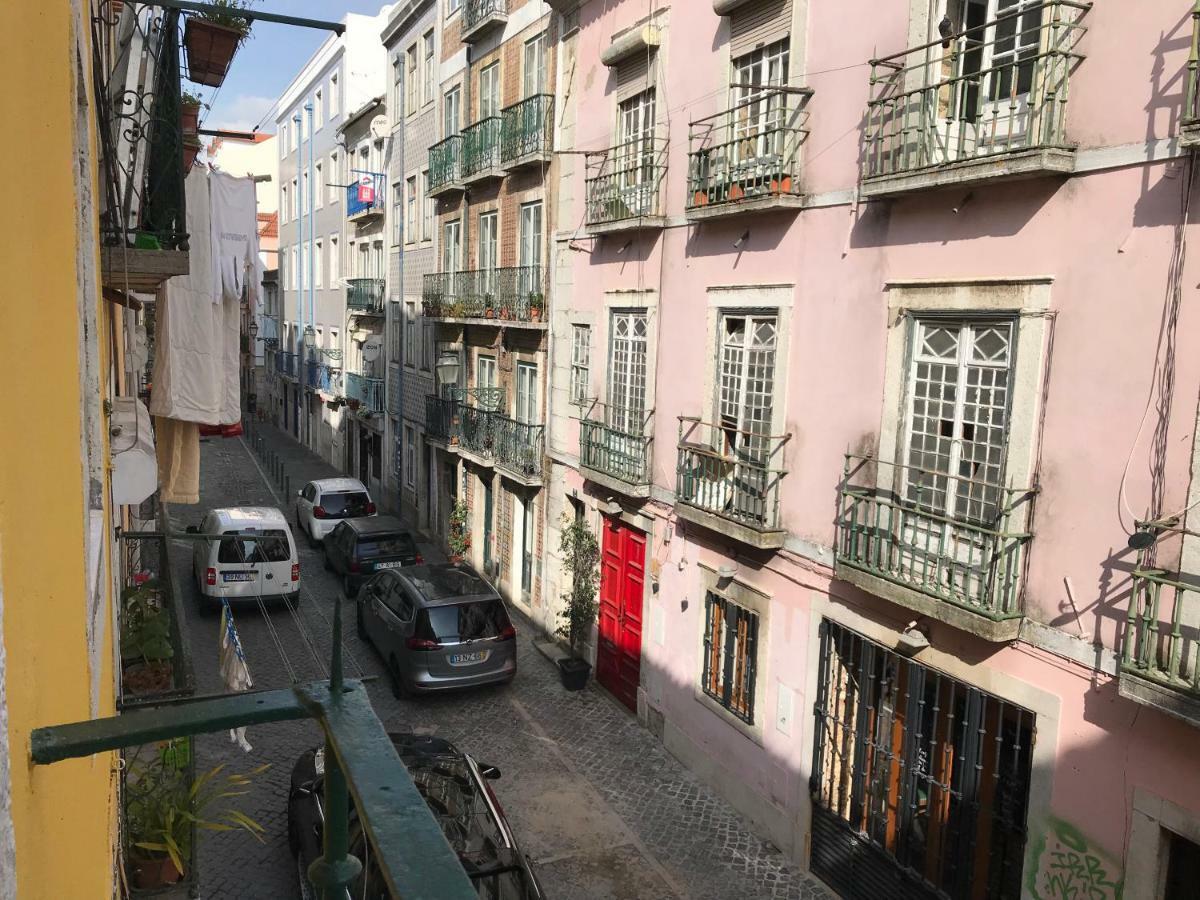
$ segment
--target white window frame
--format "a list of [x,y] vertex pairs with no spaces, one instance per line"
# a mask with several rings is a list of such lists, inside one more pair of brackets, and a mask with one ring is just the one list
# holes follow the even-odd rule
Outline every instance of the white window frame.
[[416,306],[415,301],[406,301],[403,306],[404,312],[404,362],[406,366],[415,368],[417,363],[416,356]]
[[424,70],[423,75],[423,85],[422,107],[434,102],[436,98],[436,77],[438,68],[436,58],[435,32],[431,29],[422,36],[422,53]]
[[317,160],[314,165],[315,180],[313,188],[314,205],[316,209],[321,209],[324,204],[324,197],[323,160]]
[[476,358],[475,388],[480,389],[494,389],[498,382],[498,374],[496,356],[480,353]]
[[339,287],[338,283],[340,278],[340,268],[339,239],[337,234],[331,234],[329,240],[330,250],[329,273],[329,281],[331,287]]
[[340,114],[340,87],[338,75],[335,71],[330,76],[329,101],[329,117],[330,121]]
[[288,184],[281,185],[280,223],[285,224],[290,220],[288,215],[290,199]]
[[479,71],[479,92],[478,103],[480,120],[499,115],[501,106],[501,72],[500,61],[496,60]]
[[314,271],[314,288],[321,288],[324,286],[323,281],[323,266],[324,246],[321,238],[317,238],[315,242]]
[[[526,98],[546,92],[546,31],[524,42],[522,58],[522,97]],[[533,61],[532,72],[530,59],[531,51],[536,57]]]
[[449,19],[460,12],[463,0],[446,0],[445,6],[446,8],[446,14],[445,18]]
[[452,274],[461,271],[462,263],[462,219],[443,222],[442,259],[442,272]]
[[405,213],[404,243],[408,244],[416,242],[418,235],[416,218],[419,200],[418,195],[418,178],[415,173],[407,177],[404,184],[405,198],[404,215]]
[[407,422],[404,426],[404,474],[406,486],[414,491],[416,487],[416,476],[417,470],[415,428]]
[[607,366],[607,390],[608,424],[618,430],[633,434],[640,434],[645,416],[649,374],[649,334],[650,322],[648,310],[644,308],[623,308],[609,310],[609,342]]
[[572,323],[572,346],[570,388],[570,402],[582,406],[590,400],[590,377],[591,326],[588,324]]
[[417,43],[413,43],[405,50],[404,57],[405,62],[404,107],[406,116],[414,115],[418,111],[420,106],[418,92],[421,82],[419,73],[420,55]]
[[337,151],[331,151],[329,159],[330,161],[328,177],[329,177],[329,199],[330,205],[334,205],[339,201],[341,194],[341,179],[338,167],[338,163],[339,157]]
[[290,249],[290,257],[289,274],[291,277],[290,289],[294,291],[297,290],[297,277],[299,262],[299,250],[298,245],[293,245]]
[[540,405],[538,395],[538,367],[536,362],[519,361],[516,365],[515,381],[516,387],[515,398],[514,418],[519,422],[536,425],[540,423]]
[[443,137],[447,138],[460,133],[462,129],[462,94],[461,85],[454,85],[445,91],[443,95],[443,115],[442,119]]
[[315,90],[313,102],[313,112],[314,130],[320,130],[323,125],[323,90],[319,87]]
[[403,217],[403,205],[402,182],[396,181],[391,185],[392,197],[390,214],[392,222],[391,235],[391,246],[399,246],[406,239]]

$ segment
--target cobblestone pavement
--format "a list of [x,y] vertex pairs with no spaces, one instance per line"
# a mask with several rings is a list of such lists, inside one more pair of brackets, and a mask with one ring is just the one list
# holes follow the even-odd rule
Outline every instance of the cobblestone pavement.
[[[438,697],[396,701],[383,677],[368,686],[373,705],[387,729],[437,733],[504,773],[494,786],[525,852],[533,858],[549,897],[563,900],[683,897],[719,900],[765,898],[830,898],[834,894],[748,830],[746,821],[694,777],[618,704],[594,686],[574,695],[562,690],[553,666],[533,645],[534,627],[517,614],[520,673],[512,686]],[[252,752],[246,755],[222,733],[197,738],[197,763],[205,769],[224,761],[230,771],[243,771],[268,761],[273,766],[258,779],[242,808],[267,829],[262,844],[243,833],[201,833],[199,852],[201,895],[206,898],[287,898],[299,896],[295,866],[286,842],[286,796],[291,767],[300,752],[321,742],[317,725],[301,722],[249,728]],[[256,688],[286,686],[294,668],[297,679],[322,678],[330,647],[331,619],[337,582],[322,566],[321,552],[299,541],[303,575],[299,623],[284,609],[270,611],[270,629],[261,612],[240,612],[237,621]],[[291,518],[292,510],[247,439],[211,439],[202,445],[201,504],[170,509],[174,528],[198,523],[204,509],[243,504],[280,506]],[[217,661],[218,619],[197,614],[188,545],[180,540],[172,548],[172,561],[181,585],[199,692],[221,692]],[[273,427],[259,426],[255,433],[282,459],[294,492],[308,480],[338,473]],[[343,604],[348,674],[384,675],[380,659],[355,635],[352,604]],[[433,548],[425,546],[425,559],[441,559]],[[275,630],[283,656],[271,638]]]

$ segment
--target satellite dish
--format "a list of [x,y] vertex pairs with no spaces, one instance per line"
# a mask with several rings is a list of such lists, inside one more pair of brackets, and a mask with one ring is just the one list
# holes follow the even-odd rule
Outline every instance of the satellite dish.
[[388,121],[386,115],[377,115],[370,121],[369,129],[372,136],[376,139],[382,139],[386,137],[388,125]]
[[364,342],[362,346],[362,358],[368,362],[374,362],[379,358],[382,348],[382,338],[377,335],[373,335]]

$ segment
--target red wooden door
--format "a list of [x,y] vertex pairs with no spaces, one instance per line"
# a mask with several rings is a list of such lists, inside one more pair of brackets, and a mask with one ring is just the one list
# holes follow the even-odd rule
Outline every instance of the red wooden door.
[[616,518],[605,517],[602,545],[599,624],[599,644],[597,656],[597,680],[631,709],[636,711],[637,691],[640,680],[640,658],[642,623],[642,606],[646,537],[645,533],[629,527]]

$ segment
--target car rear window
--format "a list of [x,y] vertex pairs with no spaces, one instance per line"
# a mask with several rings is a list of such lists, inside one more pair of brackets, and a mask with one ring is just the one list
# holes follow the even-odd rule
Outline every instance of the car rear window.
[[405,532],[395,534],[376,534],[360,537],[357,546],[356,555],[360,558],[370,558],[394,556],[416,556],[417,549],[411,536]]
[[319,504],[325,511],[327,517],[344,517],[349,518],[366,516],[369,498],[365,492],[355,491],[351,492],[322,493]]
[[426,608],[421,613],[418,626],[419,637],[444,643],[453,643],[470,640],[497,637],[510,623],[506,610],[499,598],[474,602]]
[[284,562],[290,559],[290,550],[285,531],[276,529],[262,531],[260,537],[223,538],[220,542],[218,554],[218,562],[232,564],[274,562]]

